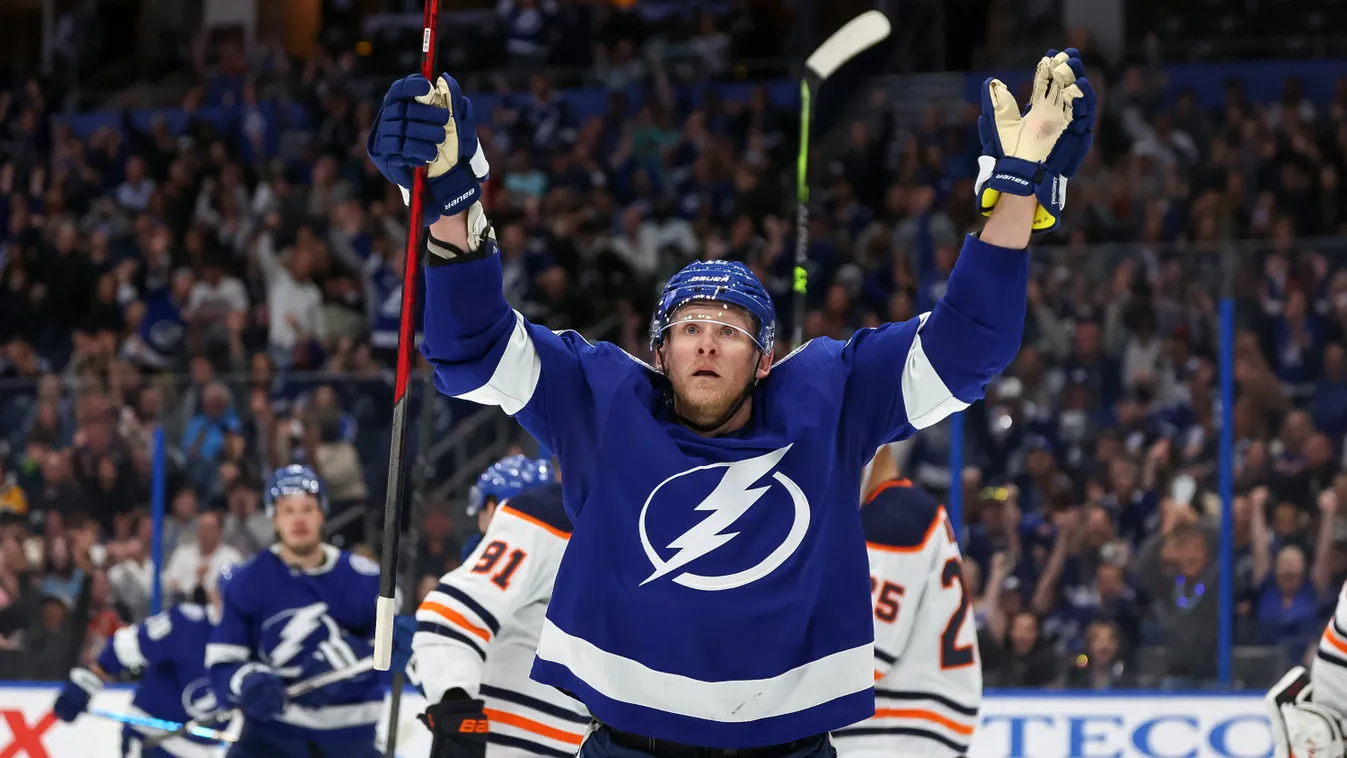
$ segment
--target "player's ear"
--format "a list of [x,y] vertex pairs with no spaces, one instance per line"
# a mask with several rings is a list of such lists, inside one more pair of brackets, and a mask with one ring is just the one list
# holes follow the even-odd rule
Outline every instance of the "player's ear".
[[760,381],[768,376],[771,370],[774,352],[770,351],[761,355],[759,359],[755,374],[757,380]]
[[664,364],[662,356],[663,346],[655,347],[653,359],[655,368],[660,372],[664,372]]

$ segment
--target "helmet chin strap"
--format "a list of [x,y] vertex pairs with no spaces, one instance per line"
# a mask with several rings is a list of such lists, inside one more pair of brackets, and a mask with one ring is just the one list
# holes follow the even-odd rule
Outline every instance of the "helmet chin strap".
[[[751,396],[758,382],[756,375],[756,365],[762,359],[763,351],[759,348],[753,363],[755,370],[754,378],[746,387],[732,406],[711,424],[700,424],[689,419],[678,412],[672,387],[672,382],[665,373],[668,388],[667,399],[671,415],[682,424],[701,434],[708,434],[718,429],[727,423],[737,414],[744,404]],[[665,364],[661,346],[661,369]]]

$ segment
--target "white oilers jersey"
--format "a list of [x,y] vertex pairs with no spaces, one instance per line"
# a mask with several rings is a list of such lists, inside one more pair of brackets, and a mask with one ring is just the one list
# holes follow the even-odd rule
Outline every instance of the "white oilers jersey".
[[982,696],[981,664],[968,590],[964,585],[961,556],[949,519],[935,498],[902,479],[884,483],[860,510],[870,559],[875,638],[876,713],[871,719],[833,733],[840,758],[949,758],[965,755],[972,740]]
[[1311,679],[1314,689],[1313,702],[1326,706],[1340,713],[1347,713],[1347,584],[1340,593],[1336,609],[1320,640],[1315,659],[1311,668]]
[[560,485],[548,485],[513,497],[499,507],[479,545],[461,567],[443,576],[437,588],[428,594],[416,612],[417,630],[413,643],[416,672],[429,703],[439,702],[445,692],[456,687],[483,699],[491,728],[487,750],[490,758],[524,755],[573,756],[591,719],[583,705],[554,688],[531,680],[530,673],[558,568],[572,528],[564,512]]

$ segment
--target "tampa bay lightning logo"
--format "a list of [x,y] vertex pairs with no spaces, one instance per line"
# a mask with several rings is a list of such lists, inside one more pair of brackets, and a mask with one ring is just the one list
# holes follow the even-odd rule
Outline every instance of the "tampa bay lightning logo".
[[334,620],[327,613],[328,605],[321,602],[297,608],[284,610],[268,619],[262,624],[264,661],[283,677],[292,677],[299,674],[304,660],[303,654],[315,651],[320,643],[333,639],[340,639],[342,635]]
[[[792,446],[788,446],[755,458],[697,467],[671,476],[654,488],[641,510],[639,522],[640,541],[655,570],[640,584],[644,585],[671,574],[675,583],[693,589],[713,592],[737,588],[762,579],[780,567],[802,545],[811,517],[808,500],[799,486],[781,471],[772,472]],[[684,570],[691,562],[708,557],[702,574]],[[719,550],[748,530],[735,549]],[[764,518],[740,521],[755,508]],[[783,511],[791,514],[790,528],[784,531]],[[765,552],[765,556],[744,568],[739,567]],[[730,531],[738,522],[740,530]]]
[[192,681],[185,687],[182,693],[182,706],[191,719],[201,721],[206,721],[219,710],[218,704],[208,678],[203,677]]

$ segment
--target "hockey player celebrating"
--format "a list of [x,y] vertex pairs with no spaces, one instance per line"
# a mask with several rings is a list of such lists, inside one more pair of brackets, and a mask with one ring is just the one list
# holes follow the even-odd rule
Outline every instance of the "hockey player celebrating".
[[[116,630],[91,669],[75,668],[54,704],[53,711],[63,721],[72,722],[87,709],[91,698],[105,683],[133,673],[139,677],[129,715],[182,723],[192,720],[208,723],[218,709],[204,662],[206,646],[220,613],[220,596],[231,579],[235,567],[222,567],[210,607],[182,603],[136,624]],[[145,747],[145,739],[163,734],[154,728],[128,723],[123,728],[122,755],[146,758],[213,758],[224,753],[218,742],[191,735],[169,737],[156,747]]]
[[968,753],[982,698],[982,675],[968,589],[963,582],[962,559],[950,520],[938,500],[900,476],[889,446],[882,447],[876,454],[861,515],[870,560],[875,650],[876,711],[872,719],[833,734],[839,758],[958,758]]
[[434,731],[432,755],[451,754],[435,724],[454,718],[458,703],[482,699],[490,727],[485,753],[490,758],[536,755],[564,757],[573,755],[591,719],[579,702],[528,677],[556,574],[572,528],[562,505],[562,492],[549,461],[512,456],[492,465],[479,478],[468,507],[478,513],[486,534],[463,565],[443,576],[437,588],[426,596],[416,614],[418,625],[413,647],[421,684],[430,705],[422,718]]
[[[872,607],[864,585],[869,573],[857,505],[862,467],[880,445],[909,436],[971,403],[1018,352],[1024,320],[1029,240],[1042,204],[1050,218],[1060,214],[1061,189],[1089,150],[1093,104],[1078,61],[1054,53],[1039,64],[1029,111],[1023,115],[1002,83],[989,80],[984,105],[984,152],[992,164],[979,204],[991,215],[980,235],[967,237],[941,303],[912,321],[861,330],[848,343],[817,338],[776,362],[774,304],[758,279],[741,262],[694,262],[668,280],[650,328],[656,365],[644,365],[610,343],[590,344],[575,332],[554,333],[514,313],[503,296],[501,255],[478,198],[489,167],[480,150],[470,102],[451,78],[405,77],[388,90],[366,148],[383,175],[408,190],[415,166],[426,165],[430,209],[423,353],[434,366],[436,385],[445,394],[503,408],[559,458],[566,513],[575,528],[560,566],[531,673],[532,679],[576,695],[599,722],[578,751],[587,758],[631,751],[659,756],[722,748],[754,748],[755,757],[829,755],[828,733],[875,714]],[[481,700],[450,689],[431,722],[439,757],[480,755],[480,747],[461,732],[483,717]]]
[[[207,647],[205,659],[217,699],[244,712],[243,730],[228,755],[239,758],[373,758],[379,754],[374,745],[376,724],[383,713],[384,687],[370,664],[379,570],[377,564],[324,543],[321,535],[328,504],[323,483],[308,467],[292,465],[277,471],[266,489],[265,504],[276,531],[278,543],[241,566],[223,594],[222,617]],[[353,675],[290,700],[285,694],[286,686],[345,668]],[[405,666],[410,649],[398,650],[395,641],[394,671]]]

